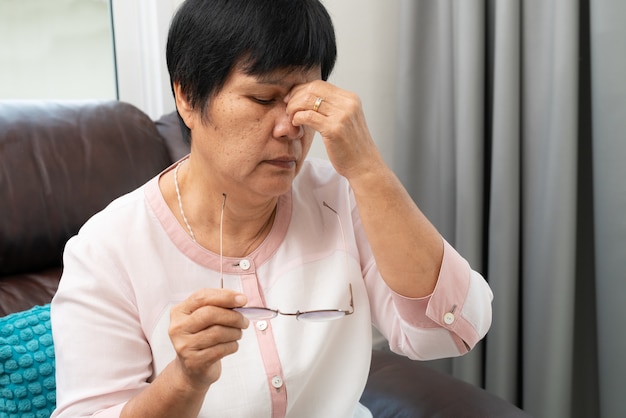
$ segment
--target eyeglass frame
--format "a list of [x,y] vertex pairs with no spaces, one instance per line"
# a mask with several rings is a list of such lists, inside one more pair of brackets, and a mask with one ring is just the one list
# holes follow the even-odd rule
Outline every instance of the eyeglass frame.
[[[275,318],[279,315],[286,316],[294,316],[298,320],[302,320],[314,322],[318,321],[323,322],[339,319],[354,313],[354,306],[353,299],[352,284],[348,282],[350,298],[350,310],[334,309],[325,309],[290,312],[283,312],[278,309],[273,309],[265,307],[253,306],[246,306],[232,309],[241,313],[249,319],[257,321],[260,320],[270,320]],[[223,288],[223,221],[225,204],[227,195],[223,193],[223,199],[220,218],[220,288]],[[322,204],[336,215],[340,227],[344,249],[345,262],[347,267],[347,248],[343,226],[338,212],[323,200]],[[265,313],[265,315],[246,315],[246,312],[251,312],[256,310]],[[322,314],[316,318],[316,314]],[[328,313],[328,317],[323,315]]]

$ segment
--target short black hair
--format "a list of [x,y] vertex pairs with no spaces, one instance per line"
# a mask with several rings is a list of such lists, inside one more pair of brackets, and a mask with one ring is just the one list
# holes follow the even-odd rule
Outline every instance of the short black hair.
[[224,85],[231,71],[240,64],[247,75],[263,75],[281,69],[311,69],[320,66],[322,79],[327,80],[335,64],[337,52],[334,28],[329,14],[319,0],[186,0],[178,9],[170,25],[166,50],[166,57],[172,90],[175,82],[179,83],[183,92],[192,107],[201,109],[204,114],[209,101]]

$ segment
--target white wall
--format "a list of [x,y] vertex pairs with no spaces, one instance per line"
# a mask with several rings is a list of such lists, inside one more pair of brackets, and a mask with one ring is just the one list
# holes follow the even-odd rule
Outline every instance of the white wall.
[[[338,86],[356,93],[361,97],[370,130],[386,161],[391,165],[393,139],[395,135],[394,117],[396,108],[395,92],[398,35],[397,31],[399,7],[397,0],[386,1],[374,0],[323,0],[334,22],[338,45],[338,59],[336,69],[329,80]],[[313,155],[324,154],[322,144],[319,140],[312,151]]]
[[[356,93],[361,97],[370,129],[385,159],[391,164],[393,138],[395,134],[394,122],[395,106],[395,82],[397,54],[397,41],[398,1],[362,0],[323,0],[334,22],[338,41],[338,62],[330,81],[339,86]],[[169,19],[181,0],[113,0],[120,99],[135,104],[153,117],[174,109],[165,62],[164,55]],[[324,157],[326,153],[320,140],[314,142],[311,155]]]

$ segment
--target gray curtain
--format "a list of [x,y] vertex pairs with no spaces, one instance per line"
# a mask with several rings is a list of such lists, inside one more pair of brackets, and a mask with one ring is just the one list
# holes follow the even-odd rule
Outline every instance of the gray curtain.
[[397,96],[397,138],[394,168],[418,204],[449,241],[487,278],[495,294],[493,324],[484,342],[466,357],[432,363],[436,366],[505,398],[537,417],[626,417],[626,362],[622,354],[626,352],[626,23],[626,3],[622,0],[400,0],[400,45]]

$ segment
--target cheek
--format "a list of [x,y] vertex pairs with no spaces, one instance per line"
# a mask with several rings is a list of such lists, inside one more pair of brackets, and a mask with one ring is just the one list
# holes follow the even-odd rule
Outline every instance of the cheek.
[[218,143],[222,145],[225,149],[230,149],[232,154],[242,153],[244,150],[249,149],[254,146],[256,137],[258,137],[262,127],[262,120],[257,117],[241,117],[250,113],[233,107],[229,109],[225,109],[216,117],[212,129]]

